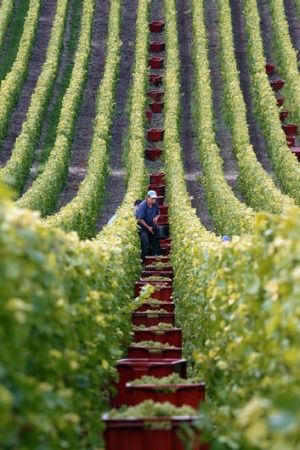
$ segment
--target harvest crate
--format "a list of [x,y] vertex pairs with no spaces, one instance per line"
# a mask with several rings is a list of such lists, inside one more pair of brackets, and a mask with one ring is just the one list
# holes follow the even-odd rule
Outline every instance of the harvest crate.
[[163,331],[159,330],[134,330],[134,341],[137,342],[146,341],[150,341],[159,342],[165,344],[167,343],[175,347],[182,347],[182,330],[179,328],[174,328],[172,329]]
[[295,124],[290,123],[288,124],[282,124],[282,128],[286,135],[289,136],[297,135],[298,126]]
[[132,313],[131,317],[132,319],[132,324],[136,326],[143,325],[147,327],[149,327],[157,325],[160,323],[165,323],[175,325],[175,315],[172,313],[157,313],[154,311],[150,313],[140,312],[136,312]]
[[151,256],[147,256],[145,260],[145,264],[148,265],[155,264],[153,263],[159,262],[166,263],[170,263],[170,257],[168,256],[163,257]]
[[165,25],[164,21],[160,20],[153,20],[149,25],[150,32],[157,33],[163,32]]
[[288,117],[289,113],[289,111],[287,110],[282,110],[281,112],[280,110],[279,117],[281,121],[283,121]]
[[164,108],[164,103],[162,102],[155,102],[150,104],[150,108],[153,113],[162,113],[162,112]]
[[186,378],[186,360],[184,359],[166,360],[157,358],[157,359],[126,358],[118,361],[116,366],[119,377],[119,381],[117,385],[118,394],[117,395],[113,402],[116,407],[126,403],[126,383],[135,379],[140,378],[145,375],[149,376],[162,377],[170,375],[173,373],[178,373],[182,378]]
[[277,106],[280,107],[284,104],[285,100],[285,97],[283,96],[278,96],[280,95],[276,96]]
[[[106,446],[106,450],[161,450],[186,450],[179,437],[180,428],[189,426],[192,431],[194,428],[194,443],[190,443],[190,450],[208,450],[210,445],[199,443],[200,439],[200,431],[194,427],[196,418],[186,416],[149,418],[139,419],[134,418],[124,419],[110,419],[107,414],[101,417],[106,426],[104,435]],[[191,441],[191,436],[189,432],[187,440]],[[162,423],[166,425],[162,429]]]
[[148,64],[151,68],[152,69],[162,69],[164,65],[164,58],[156,56],[149,58],[148,63]]
[[286,82],[282,79],[274,79],[276,80],[271,80],[270,83],[271,86],[274,91],[276,92],[282,89],[285,83]]
[[175,309],[175,304],[172,302],[161,302],[160,304],[154,305],[149,302],[146,302],[144,303],[135,310],[138,312],[143,312],[148,310],[152,310],[154,311],[158,309],[162,308],[168,312],[170,313],[174,313]]
[[271,63],[267,63],[265,67],[266,69],[266,73],[269,75],[274,75],[275,73],[275,66],[276,68],[275,64]]
[[166,359],[180,359],[182,356],[182,348],[154,348],[140,347],[133,344],[129,347],[128,354],[128,358],[139,358],[156,359],[158,358],[163,360]]
[[150,74],[149,77],[149,83],[153,85],[158,86],[162,84],[163,77],[161,76],[163,75],[155,74]]
[[150,52],[157,53],[164,51],[165,51],[165,42],[163,41],[152,41],[149,48]]
[[155,161],[160,158],[162,154],[162,150],[157,148],[149,148],[145,150],[145,155],[147,159],[147,160],[151,161]]
[[152,128],[147,131],[147,137],[148,141],[153,142],[158,142],[163,140],[164,136],[164,130],[159,128]]
[[162,101],[161,100],[164,95],[164,92],[163,92],[159,90],[152,90],[148,91],[148,97],[149,97],[156,102]]
[[126,404],[133,406],[147,400],[152,399],[156,402],[169,402],[176,406],[188,405],[196,409],[200,407],[201,402],[205,401],[205,383],[185,384],[176,384],[159,386],[157,385],[143,385],[133,386],[130,382],[126,384],[128,403]]

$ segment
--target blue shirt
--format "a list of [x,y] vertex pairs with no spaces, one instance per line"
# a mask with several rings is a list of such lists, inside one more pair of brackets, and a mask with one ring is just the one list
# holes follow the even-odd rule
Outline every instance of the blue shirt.
[[146,223],[148,226],[153,227],[154,225],[153,219],[158,215],[159,215],[159,209],[157,204],[156,203],[151,206],[153,207],[149,207],[146,200],[145,200],[140,203],[140,204],[138,208],[137,213],[136,215],[137,219],[143,219]]

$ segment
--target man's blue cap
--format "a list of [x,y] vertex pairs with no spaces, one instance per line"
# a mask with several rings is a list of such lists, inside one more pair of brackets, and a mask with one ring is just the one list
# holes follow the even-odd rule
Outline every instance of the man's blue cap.
[[157,198],[157,194],[156,191],[152,190],[149,190],[147,193],[147,197],[156,198]]

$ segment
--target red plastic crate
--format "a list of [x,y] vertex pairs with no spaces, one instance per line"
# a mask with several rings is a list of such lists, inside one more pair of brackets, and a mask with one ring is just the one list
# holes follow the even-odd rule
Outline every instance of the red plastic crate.
[[164,66],[164,58],[156,56],[152,56],[154,57],[149,58],[148,63],[151,69],[162,69]]
[[180,348],[171,348],[159,349],[140,347],[134,345],[134,344],[129,347],[128,352],[128,358],[144,358],[153,359],[157,358],[164,359],[180,359],[182,356],[182,349]]
[[150,74],[149,77],[149,83],[153,85],[158,86],[162,84],[163,76],[158,74]]
[[266,69],[266,73],[269,75],[273,75],[275,72],[275,66],[276,68],[275,64],[271,63],[267,63],[265,67]]
[[167,257],[148,256],[146,256],[145,261],[145,265],[149,265],[153,264],[157,262],[168,263],[170,263],[170,257],[166,256]]
[[131,317],[132,319],[132,324],[136,326],[143,325],[147,327],[149,327],[157,325],[160,323],[164,323],[171,324],[175,327],[175,314],[169,313],[157,313],[154,311],[153,313],[137,312],[132,313]]
[[162,287],[158,290],[156,290],[151,294],[151,298],[153,298],[161,301],[170,302],[172,299],[172,292],[173,288],[169,286],[165,286],[167,287]]
[[200,404],[205,400],[205,383],[178,385],[166,385],[162,386],[152,385],[146,385],[132,386],[130,382],[126,384],[127,396],[127,405],[133,406],[147,400],[151,399],[156,402],[169,402],[176,406],[188,405],[196,409],[200,408]]
[[146,111],[146,118],[148,121],[149,123],[152,119],[153,114],[152,111]]
[[157,330],[158,331],[148,330],[134,330],[134,341],[136,342],[147,341],[151,340],[156,342],[167,343],[170,345],[177,347],[182,347],[182,330],[178,328],[174,328],[172,329],[163,331]]
[[148,190],[154,190],[157,194],[159,196],[165,196],[165,185],[159,185],[153,184],[149,184],[148,186]]
[[155,305],[154,305],[150,303],[146,302],[136,309],[137,312],[143,312],[148,310],[152,310],[154,311],[161,308],[165,310],[170,313],[174,313],[175,309],[175,304],[172,302],[162,302],[161,304]]
[[274,79],[276,80],[271,80],[270,83],[271,86],[274,91],[276,92],[282,89],[285,83],[286,82],[282,79]]
[[163,205],[159,207],[159,210],[160,214],[165,215],[169,214],[168,213],[168,207],[167,205]]
[[125,403],[126,397],[126,383],[135,379],[140,378],[145,375],[150,376],[162,377],[170,375],[173,373],[178,373],[182,378],[186,378],[186,360],[184,359],[167,360],[156,358],[158,359],[126,358],[118,361],[116,366],[119,377],[119,381],[117,385],[117,395],[113,402],[115,406],[119,406]]
[[167,244],[163,245],[161,245],[161,250],[163,255],[166,256],[170,255],[171,247],[171,245]]
[[160,158],[162,154],[162,150],[157,148],[149,148],[145,150],[145,155],[147,159],[147,160],[151,161],[155,161]]
[[150,270],[143,270],[141,275],[142,275],[143,278],[146,278],[150,276],[163,276],[171,278],[174,278],[174,272],[171,270],[168,271],[164,270],[156,269],[152,269]]
[[[171,245],[172,243],[172,241],[170,237],[166,237],[168,238],[161,238],[160,240],[160,244],[162,245],[166,244]],[[165,268],[160,269],[163,270],[165,270]]]
[[276,96],[277,106],[280,107],[284,104],[285,101],[285,97],[283,96]]
[[294,147],[295,145],[296,140],[296,136],[286,136],[287,145],[290,147]]
[[156,203],[159,205],[157,206],[163,205],[165,197],[166,196],[158,196],[156,200]]
[[149,91],[148,92],[148,97],[149,97],[156,102],[160,102],[164,95],[164,92],[159,90],[151,90]]
[[279,117],[281,121],[283,121],[288,117],[289,113],[289,111],[287,110],[282,110],[281,112],[280,110]]
[[162,113],[162,112],[164,108],[164,103],[162,102],[155,102],[150,104],[150,108],[153,113]]
[[297,135],[298,126],[295,124],[290,123],[288,124],[282,124],[282,128],[286,135],[288,136],[292,136]]
[[[172,286],[165,286],[160,288],[158,289],[160,290],[155,290],[151,295],[152,298],[159,300],[166,301],[170,301],[172,294]],[[154,285],[154,283],[137,281],[135,284],[135,292],[134,292],[136,297],[139,295],[142,288],[144,286],[147,284],[151,284]]]
[[149,48],[150,52],[157,53],[164,51],[165,51],[165,42],[163,41],[152,41]]
[[165,25],[164,21],[160,20],[153,20],[149,25],[150,32],[157,33],[163,32]]
[[300,147],[296,147],[292,146],[291,149],[292,153],[297,157],[298,161],[300,161]]
[[161,215],[163,214],[159,215],[159,217],[157,223],[159,225],[164,225],[169,223],[168,219],[168,215]]
[[160,172],[156,173],[151,173],[149,176],[149,178],[150,184],[155,185],[164,185],[165,183],[165,173],[163,172]]
[[[106,428],[104,432],[105,446],[106,450],[185,450],[185,445],[183,445],[179,436],[180,428],[189,426],[193,430],[193,424],[196,419],[189,417],[165,417],[138,419],[133,418],[125,419],[109,419],[108,414],[101,417],[105,424]],[[194,436],[195,442],[191,443],[191,450],[208,450],[210,445],[198,443],[201,441],[201,432],[195,428]],[[162,429],[161,422],[165,422],[167,426]],[[155,423],[159,425],[155,430]],[[191,438],[189,433],[189,440]]]
[[162,129],[156,128],[152,128],[147,131],[147,137],[148,141],[153,142],[158,142],[163,140],[164,138],[164,130]]
[[[137,281],[143,283],[144,285],[149,284],[156,286],[160,289],[167,287],[168,288],[172,290],[173,281],[171,280],[166,280],[162,281],[156,280],[149,280],[142,278],[141,278]],[[162,285],[163,283],[163,287],[159,287],[159,285]]]

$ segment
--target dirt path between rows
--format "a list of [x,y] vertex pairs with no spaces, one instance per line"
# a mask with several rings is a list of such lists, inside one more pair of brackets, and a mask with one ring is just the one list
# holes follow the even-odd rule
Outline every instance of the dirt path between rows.
[[179,54],[180,58],[181,92],[181,144],[183,151],[183,158],[186,180],[187,189],[192,199],[192,207],[196,209],[197,214],[203,225],[210,231],[213,227],[212,219],[209,213],[207,205],[203,186],[199,181],[199,176],[201,176],[201,169],[198,151],[197,136],[193,129],[192,104],[194,80],[192,58],[192,24],[191,5],[190,0],[177,0],[178,22]]
[[124,0],[122,7],[122,20],[121,39],[123,44],[121,48],[121,58],[120,63],[119,78],[116,89],[116,102],[112,128],[111,131],[111,139],[109,148],[110,154],[110,158],[109,163],[111,170],[106,182],[105,189],[105,196],[97,224],[97,232],[103,227],[113,215],[122,202],[126,191],[125,180],[125,173],[123,161],[123,141],[128,127],[129,121],[127,107],[128,97],[131,81],[134,60],[136,27],[137,0]]
[[58,206],[58,210],[72,200],[77,193],[80,182],[84,179],[89,152],[91,146],[93,134],[93,127],[96,110],[96,100],[98,88],[102,78],[105,64],[107,34],[109,10],[109,2],[106,0],[97,0],[95,8],[92,39],[92,45],[86,83],[83,94],[81,106],[78,114],[71,151],[68,176],[66,184],[60,196]]
[[60,58],[59,66],[56,79],[53,88],[50,102],[47,109],[40,136],[39,142],[36,149],[35,154],[35,159],[28,178],[23,190],[23,193],[27,191],[32,184],[37,175],[39,160],[42,149],[45,143],[46,135],[48,128],[48,119],[56,104],[61,93],[61,86],[60,84],[64,76],[65,71],[67,66],[70,62],[70,53],[68,47],[68,42],[70,38],[71,27],[73,16],[74,1],[70,0],[70,4],[68,9],[65,28],[61,53]]
[[214,121],[217,143],[221,151],[220,154],[224,162],[223,169],[225,177],[237,197],[242,201],[242,197],[238,191],[237,185],[238,169],[236,160],[232,148],[232,141],[229,127],[226,125],[223,111],[225,107],[223,99],[223,84],[220,59],[219,60],[220,43],[218,31],[218,24],[217,7],[216,3],[209,0],[206,0],[205,5],[206,24],[208,44],[208,52],[211,74],[211,82],[213,94]]
[[34,90],[45,59],[52,26],[56,10],[56,3],[51,0],[45,0],[42,3],[36,36],[31,55],[28,68],[28,74],[21,91],[19,100],[12,114],[9,125],[7,135],[2,144],[2,148],[0,152],[0,165],[3,166],[10,157],[13,148],[16,140],[21,131],[22,125],[26,118],[26,114],[29,106],[31,97]]
[[288,21],[291,38],[293,45],[297,52],[297,56],[298,62],[300,59],[300,22],[298,14],[294,0],[284,0],[285,12]]
[[240,83],[247,109],[247,123],[248,121],[250,139],[257,157],[257,158],[264,168],[264,169],[270,173],[272,172],[271,165],[267,153],[265,141],[255,117],[251,95],[251,84],[248,65],[247,50],[247,40],[244,23],[244,19],[242,9],[242,0],[230,0],[231,5],[233,28],[235,50],[235,54],[237,61],[237,66],[240,73]]

